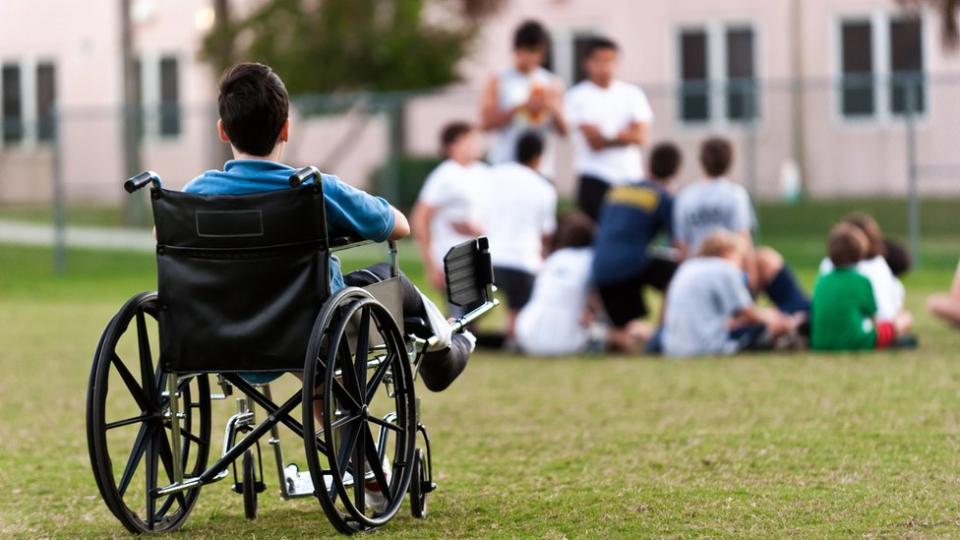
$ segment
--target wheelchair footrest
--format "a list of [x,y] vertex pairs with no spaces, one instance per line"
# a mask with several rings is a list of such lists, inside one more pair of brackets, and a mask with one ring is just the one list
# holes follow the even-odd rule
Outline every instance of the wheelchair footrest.
[[314,488],[311,476],[309,471],[300,471],[296,464],[288,464],[283,471],[284,475],[285,489],[288,497],[312,496],[314,493]]

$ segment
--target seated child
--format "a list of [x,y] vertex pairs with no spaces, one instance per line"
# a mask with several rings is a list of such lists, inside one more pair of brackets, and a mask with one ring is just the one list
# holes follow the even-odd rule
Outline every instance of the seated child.
[[670,285],[666,298],[664,325],[662,331],[662,347],[665,355],[676,358],[715,355],[729,355],[740,351],[770,348],[778,338],[796,331],[806,314],[788,315],[774,309],[763,309],[756,306],[747,286],[743,268],[744,248],[740,239],[734,233],[718,230],[708,235],[700,245],[697,256],[681,264]]
[[518,315],[516,327],[517,344],[525,354],[537,356],[557,356],[579,354],[586,350],[590,336],[588,327],[592,317],[589,304],[590,278],[593,250],[594,222],[584,214],[576,212],[561,219],[553,241],[552,251],[544,263],[535,281],[531,299]]
[[[867,240],[867,248],[866,253],[862,260],[856,264],[856,271],[867,278],[871,285],[877,310],[877,319],[885,321],[892,321],[904,311],[905,290],[902,284],[892,271],[886,258],[887,247],[878,223],[871,216],[856,212],[846,216],[843,221],[859,229]],[[822,262],[820,268],[820,275],[824,275],[830,272],[835,267],[828,256]]]
[[[220,83],[218,103],[220,118],[216,124],[221,141],[230,144],[235,159],[227,162],[222,170],[209,170],[187,184],[183,191],[206,195],[239,195],[289,189],[288,179],[296,169],[280,162],[290,129],[288,95],[282,80],[267,66],[255,63],[241,63],[230,69]],[[337,177],[325,174],[321,177],[330,236],[355,235],[375,241],[403,238],[411,232],[405,216],[382,198],[372,196],[341,181]],[[428,389],[438,392],[448,387],[464,369],[474,346],[473,337],[468,333],[451,335],[450,328],[436,307],[405,277],[401,276],[404,314],[408,317],[418,317],[429,322],[433,334],[424,337],[439,336],[438,345],[426,355],[420,372]],[[389,267],[380,264],[342,277],[338,259],[331,257],[330,265],[332,293],[348,286],[363,286],[389,277]],[[263,383],[280,375],[272,374],[247,374],[250,382]]]
[[913,322],[908,313],[899,313],[890,320],[880,320],[871,281],[861,273],[859,264],[870,252],[870,242],[863,230],[848,222],[843,222],[834,227],[828,238],[828,254],[833,269],[819,277],[814,289],[811,314],[811,348],[820,351],[847,351],[881,349],[892,346],[899,336],[905,336]]

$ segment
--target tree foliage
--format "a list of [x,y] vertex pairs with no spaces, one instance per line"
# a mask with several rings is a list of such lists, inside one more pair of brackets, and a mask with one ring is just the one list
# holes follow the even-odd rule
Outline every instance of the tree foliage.
[[219,22],[207,37],[204,48],[205,57],[215,64],[226,56],[217,52],[231,46],[235,52],[233,58],[269,63],[283,78],[292,94],[330,92],[344,90],[395,91],[415,90],[445,85],[458,80],[456,65],[467,53],[481,19],[496,10],[503,0],[464,0],[435,3],[430,17],[426,17],[428,0],[269,0],[243,20]]

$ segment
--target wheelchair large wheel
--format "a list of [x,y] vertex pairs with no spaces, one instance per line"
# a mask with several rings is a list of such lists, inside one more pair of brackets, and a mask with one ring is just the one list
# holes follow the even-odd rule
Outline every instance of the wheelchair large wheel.
[[397,325],[388,311],[364,290],[346,288],[329,301],[319,316],[308,346],[303,395],[303,422],[305,435],[306,457],[318,498],[332,524],[340,531],[347,534],[382,526],[398,512],[411,480],[416,440],[416,403],[413,378],[403,339]]
[[182,436],[180,459],[183,477],[198,476],[205,468],[210,448],[211,415],[209,382],[205,375],[184,377],[178,381],[179,419],[171,419],[165,376],[153,353],[157,348],[156,316],[158,307],[155,293],[143,293],[129,300],[113,318],[102,335],[93,361],[87,399],[87,436],[91,465],[101,496],[110,510],[127,529],[134,533],[171,531],[179,527],[188,516],[197,500],[199,489],[162,496],[155,493],[156,489],[174,481],[174,462],[170,434],[177,426]]

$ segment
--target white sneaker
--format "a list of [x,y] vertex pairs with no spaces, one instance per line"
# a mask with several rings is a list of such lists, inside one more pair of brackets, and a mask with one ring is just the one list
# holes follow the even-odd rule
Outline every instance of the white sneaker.
[[[382,492],[378,483],[374,480],[366,482],[364,495],[366,507],[372,510],[376,514],[382,513],[388,507],[388,500]],[[392,469],[386,455],[383,460],[382,467],[386,478],[386,482],[389,486],[392,476]]]

